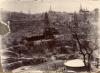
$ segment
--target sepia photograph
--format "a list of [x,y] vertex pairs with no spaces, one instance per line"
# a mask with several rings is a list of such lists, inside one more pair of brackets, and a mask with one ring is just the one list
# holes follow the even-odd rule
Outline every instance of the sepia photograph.
[[100,1],[98,0],[0,0],[0,64],[0,73],[100,73],[100,36],[99,13]]

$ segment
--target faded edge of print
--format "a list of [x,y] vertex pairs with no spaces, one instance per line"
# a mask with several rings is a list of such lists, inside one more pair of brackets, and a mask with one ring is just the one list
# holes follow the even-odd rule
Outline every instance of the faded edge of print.
[[[67,11],[58,11],[51,8],[54,6],[50,5],[46,11],[35,13],[31,13],[35,10],[32,11],[32,7],[31,9],[26,12],[24,12],[25,10],[22,5],[19,5],[22,3],[17,2],[18,5],[22,6],[23,11],[20,11],[21,8],[16,7],[15,11],[6,10],[1,10],[0,14],[2,18],[0,25],[4,25],[3,24],[9,28],[5,32],[9,31],[10,32],[5,35],[1,36],[2,46],[1,64],[3,71],[4,72],[21,73],[65,73],[69,72],[76,73],[76,72],[81,73],[85,72],[86,73],[92,72],[96,72],[100,69],[99,45],[98,41],[99,41],[98,29],[99,13],[99,9],[97,8],[92,9],[94,10],[89,10],[88,8],[84,8],[79,4],[79,10]],[[25,6],[27,11],[27,7],[30,8],[26,5],[29,3],[23,3]]]

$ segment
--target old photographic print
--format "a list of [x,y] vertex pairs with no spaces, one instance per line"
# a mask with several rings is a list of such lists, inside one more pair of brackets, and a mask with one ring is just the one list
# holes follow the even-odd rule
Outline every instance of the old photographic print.
[[99,12],[99,6],[100,1],[98,0],[0,0],[0,60],[1,64],[0,69],[1,73],[100,73],[100,37]]

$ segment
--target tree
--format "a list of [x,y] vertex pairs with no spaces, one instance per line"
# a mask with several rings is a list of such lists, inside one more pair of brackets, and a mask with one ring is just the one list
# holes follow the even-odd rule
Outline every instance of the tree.
[[[86,20],[84,21],[83,19],[83,22],[78,20],[78,14],[74,13],[73,16],[72,20],[67,22],[68,27],[71,33],[73,38],[71,39],[74,39],[76,41],[77,47],[78,48],[80,53],[83,57],[84,65],[88,68],[86,69],[90,71],[91,69],[91,62],[93,51],[98,48],[96,44],[94,44],[94,42],[90,40],[88,40],[90,35],[88,35],[92,33],[91,32],[92,27],[90,27],[93,25],[90,25],[90,22]],[[82,27],[83,29],[84,27],[87,29],[83,30],[82,31]],[[85,25],[87,26],[91,26],[88,28],[86,27],[85,26]],[[83,23],[83,27],[82,24],[81,23]],[[82,37],[79,36],[82,35]],[[83,16],[84,18],[84,15]]]

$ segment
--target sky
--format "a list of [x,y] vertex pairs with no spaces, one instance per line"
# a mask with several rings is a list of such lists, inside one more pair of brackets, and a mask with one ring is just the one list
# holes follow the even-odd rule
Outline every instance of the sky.
[[100,7],[99,3],[100,5],[100,0],[0,0],[0,9],[12,11],[20,11],[24,12],[28,13],[26,12],[37,13],[44,12],[49,10],[51,6],[51,9],[54,11],[59,11],[63,12],[63,11],[67,12],[71,12],[78,11],[80,9],[80,5],[84,8],[86,8],[90,10],[93,10],[95,8]]

